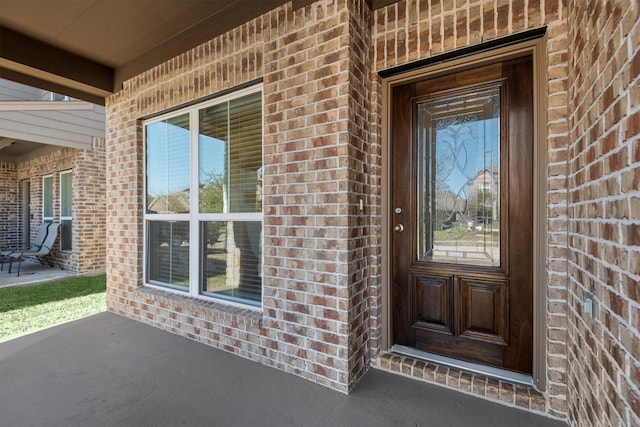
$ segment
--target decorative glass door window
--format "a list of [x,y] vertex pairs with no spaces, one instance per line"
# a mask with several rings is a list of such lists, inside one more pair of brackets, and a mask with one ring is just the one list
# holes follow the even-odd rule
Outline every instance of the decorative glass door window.
[[418,104],[418,194],[417,207],[418,228],[417,257],[419,261],[430,261],[459,264],[470,264],[488,266],[500,266],[500,89],[496,87],[473,93],[444,96]]

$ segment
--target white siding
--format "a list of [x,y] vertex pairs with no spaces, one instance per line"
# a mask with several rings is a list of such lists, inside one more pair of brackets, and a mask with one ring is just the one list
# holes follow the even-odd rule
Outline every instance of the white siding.
[[[78,148],[91,148],[92,137],[105,138],[105,112],[104,107],[81,101],[48,102],[43,99],[51,99],[48,92],[6,80],[0,79],[0,138],[9,138],[51,145]],[[12,103],[16,101],[29,101]]]
[[41,100],[41,96],[42,90],[40,89],[24,85],[0,78],[0,101],[32,100]]

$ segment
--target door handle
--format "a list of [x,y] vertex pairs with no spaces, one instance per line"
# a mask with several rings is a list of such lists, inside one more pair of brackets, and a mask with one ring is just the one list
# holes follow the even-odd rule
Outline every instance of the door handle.
[[405,229],[404,228],[403,224],[396,224],[398,225],[394,226],[393,230],[396,232],[401,232]]

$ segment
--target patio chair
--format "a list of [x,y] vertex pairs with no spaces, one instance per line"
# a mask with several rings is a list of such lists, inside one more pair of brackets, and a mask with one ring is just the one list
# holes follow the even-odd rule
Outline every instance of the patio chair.
[[58,236],[58,231],[61,224],[53,222],[49,225],[47,234],[44,241],[38,250],[32,251],[14,252],[9,254],[8,257],[10,260],[9,274],[11,271],[12,263],[18,261],[18,269],[17,276],[20,276],[21,263],[24,258],[29,257],[35,257],[44,265],[45,260],[52,268],[55,265],[49,260],[44,257],[48,255],[52,252],[54,243]]
[[0,251],[0,258],[3,262],[0,265],[0,271],[2,271],[4,267],[4,262],[11,262],[9,255],[13,253],[20,252],[35,252],[39,250],[43,244],[47,236],[48,230],[51,223],[44,222],[40,225],[36,234],[35,238],[31,244],[20,249],[16,248],[13,249]]

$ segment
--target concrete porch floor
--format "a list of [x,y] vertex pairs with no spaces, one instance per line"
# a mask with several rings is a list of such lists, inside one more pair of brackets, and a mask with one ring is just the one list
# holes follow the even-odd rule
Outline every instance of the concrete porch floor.
[[103,313],[0,344],[0,426],[141,426],[145,425],[244,426],[562,426],[562,422],[432,385],[373,369],[366,374],[352,394],[348,396],[285,373],[111,313]]
[[57,267],[52,267],[29,260],[22,262],[20,276],[17,276],[18,267],[18,263],[14,262],[12,266],[12,271],[9,275],[9,264],[5,263],[0,271],[0,288],[10,286],[15,286],[26,285],[54,280],[67,277],[74,276],[74,272],[63,270]]

